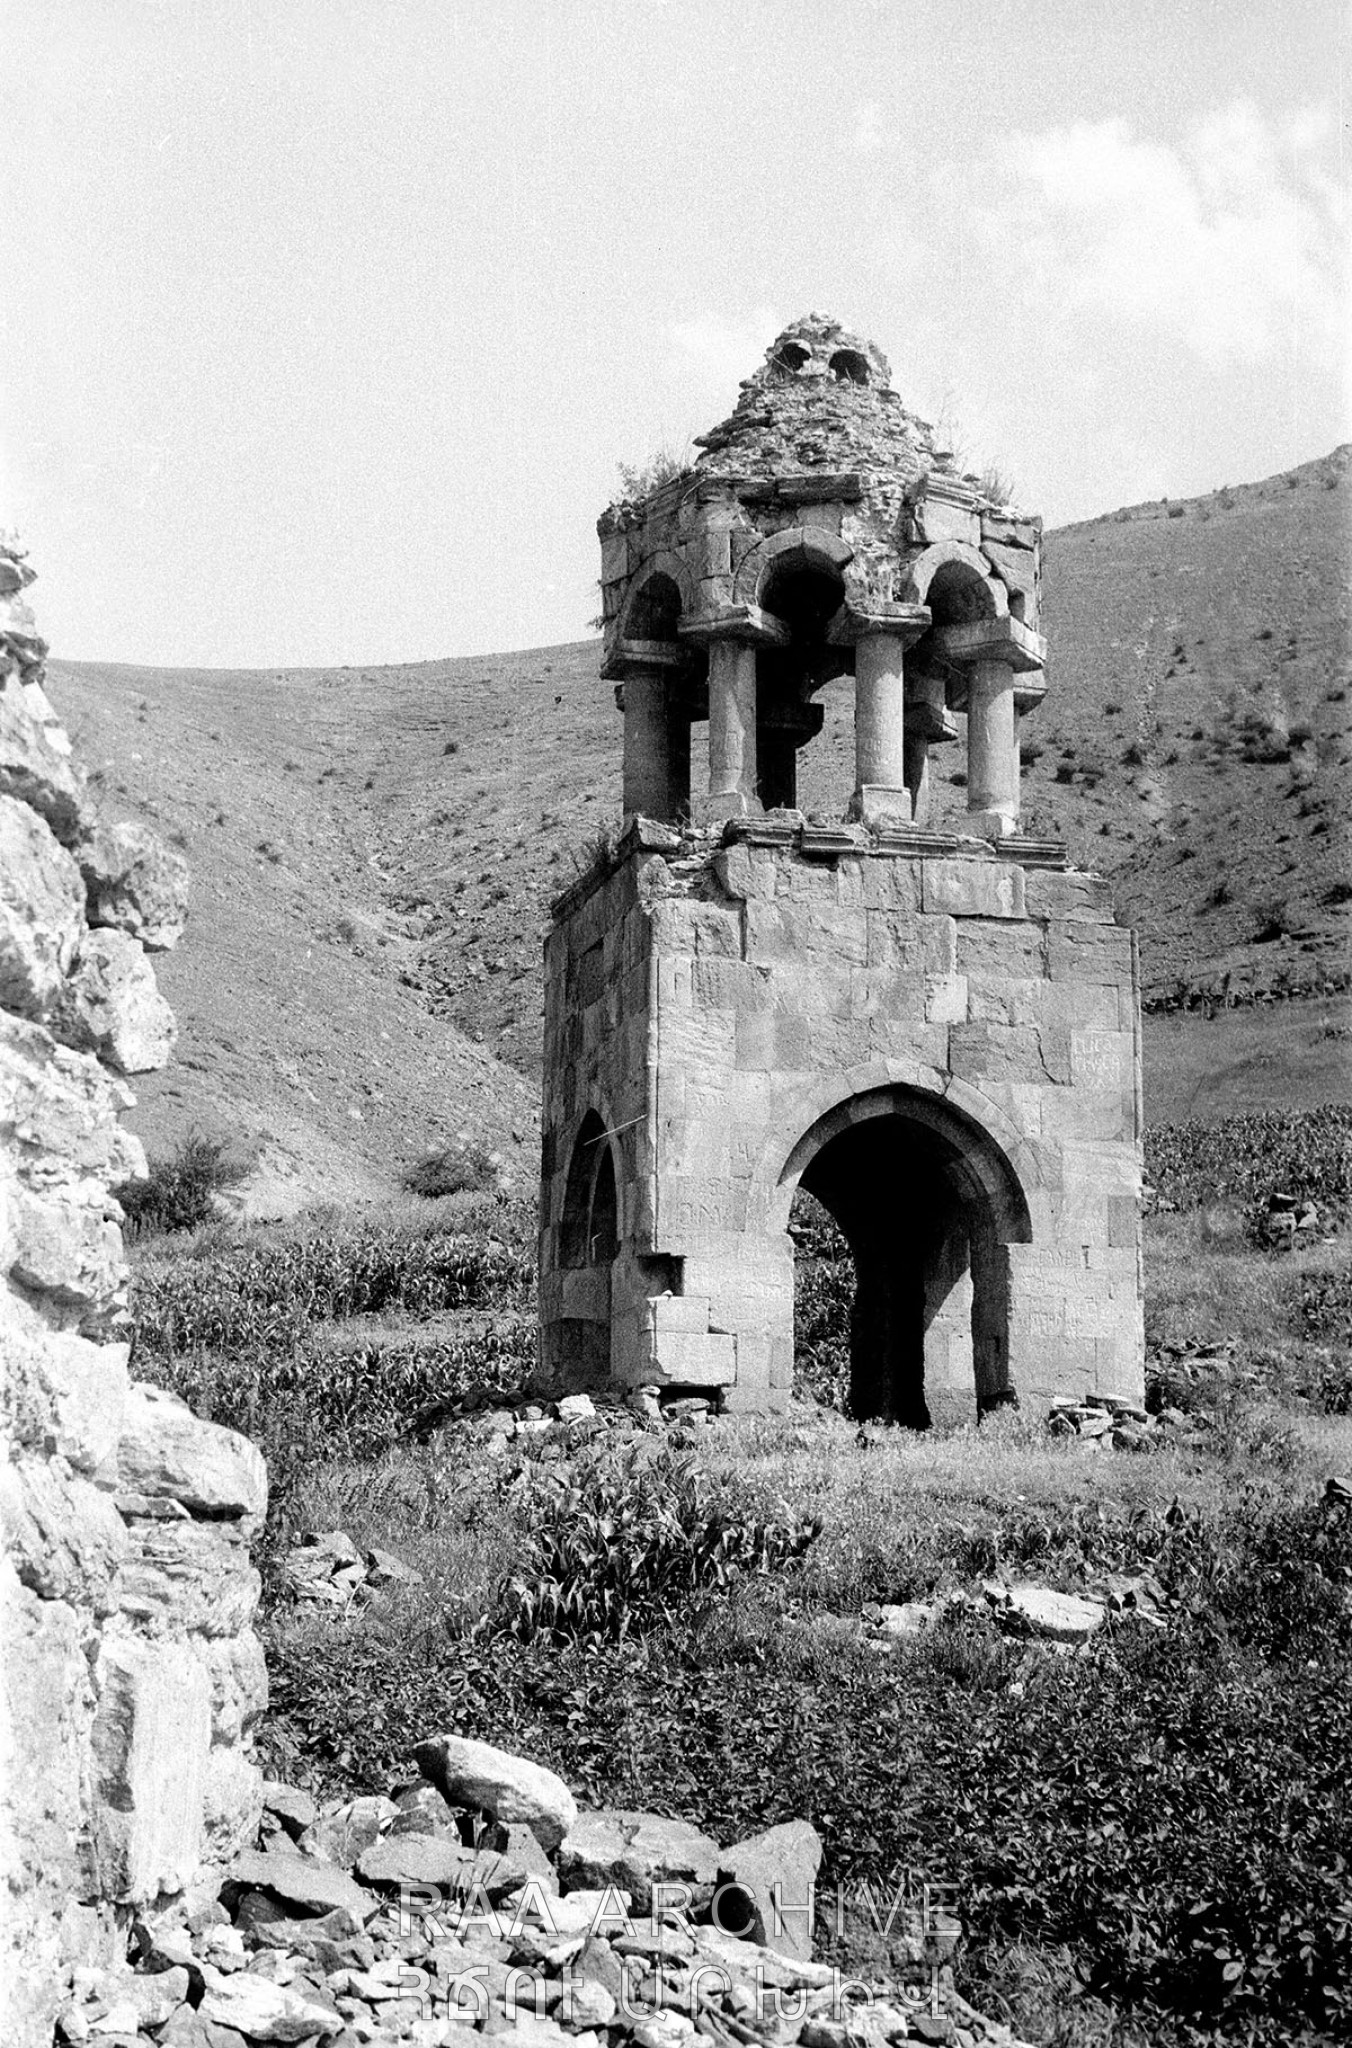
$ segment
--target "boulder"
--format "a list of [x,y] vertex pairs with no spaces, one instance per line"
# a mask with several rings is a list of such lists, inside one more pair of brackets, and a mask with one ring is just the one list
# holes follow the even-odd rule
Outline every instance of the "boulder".
[[256,2042],[284,2044],[302,2042],[339,2032],[344,2020],[336,2007],[309,1985],[281,1985],[249,1970],[225,1977],[213,1972],[198,2009],[200,2017],[212,2024],[232,2028]]
[[289,1834],[296,1837],[317,1819],[317,1810],[314,1800],[308,1792],[275,1780],[265,1779],[262,1788],[264,1812],[274,1816]]
[[239,1517],[250,1522],[263,1519],[267,1499],[266,1467],[262,1455],[247,1438],[220,1425],[198,1419],[175,1395],[144,1383],[131,1384],[124,1407],[118,1453],[118,1483],[122,1491],[178,1500],[196,1515]]
[[178,1030],[172,1012],[156,986],[154,973],[138,941],[121,931],[102,929],[87,934],[80,948],[79,961],[54,1028],[64,1042],[90,1052],[125,1076],[156,1070],[169,1063]]
[[179,941],[186,919],[189,876],[186,862],[145,825],[131,822],[96,826],[76,850],[86,896],[86,916],[91,927],[121,929],[150,951],[169,950]]
[[524,1876],[521,1870],[500,1854],[476,1852],[442,1836],[422,1833],[386,1836],[363,1851],[357,1861],[356,1874],[364,1883],[387,1889],[428,1885],[460,1894],[468,1893],[478,1884],[492,1903],[520,1887]]
[[1008,1586],[990,1581],[982,1588],[987,1600],[999,1617],[1019,1632],[1055,1641],[1073,1643],[1085,1640],[1102,1625],[1106,1610],[1101,1602],[1055,1591],[1032,1583],[1023,1582]]
[[720,1853],[714,1909],[716,1923],[731,1936],[744,1937],[792,1958],[806,1960],[811,1958],[814,1913],[813,1894],[822,1854],[821,1838],[809,1822],[795,1821],[775,1826]]
[[545,1767],[468,1738],[444,1733],[417,1745],[414,1754],[420,1769],[450,1803],[475,1807],[506,1823],[527,1825],[548,1853],[554,1853],[577,1822],[578,1806],[563,1780]]
[[630,1891],[636,1912],[646,1916],[651,1912],[653,1884],[682,1884],[689,1888],[691,1906],[700,1910],[712,1896],[721,1856],[718,1844],[691,1824],[636,1810],[603,1809],[581,1813],[560,1846],[557,1861],[564,1891],[615,1884]]
[[83,927],[83,904],[77,866],[36,811],[10,796],[0,795],[0,1007],[32,1020],[44,1020],[56,1010],[74,963]]
[[332,1865],[292,1851],[248,1850],[237,1857],[227,1877],[227,1887],[233,1891],[260,1890],[307,1915],[323,1915],[339,1908],[346,1909],[360,1925],[374,1916],[378,1902],[343,1871]]

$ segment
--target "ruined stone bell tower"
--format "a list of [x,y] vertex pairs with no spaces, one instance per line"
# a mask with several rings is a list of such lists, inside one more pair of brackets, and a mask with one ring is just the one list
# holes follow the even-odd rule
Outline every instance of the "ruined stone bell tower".
[[[556,904],[547,946],[541,1254],[542,1356],[558,1379],[711,1391],[732,1409],[782,1408],[792,1386],[794,1281],[789,1205],[800,1185],[823,1202],[848,1239],[857,1272],[852,1339],[855,1411],[916,1423],[962,1421],[1012,1399],[1035,1410],[1060,1393],[1141,1397],[1143,1352],[1138,1206],[1141,1130],[1138,971],[1132,933],[1114,924],[1105,884],[1019,829],[1019,727],[1046,690],[1038,622],[1041,527],[961,475],[893,392],[884,357],[833,322],[811,315],[780,335],[691,470],[603,516],[604,670],[624,711],[623,828],[611,852]],[[853,678],[854,773],[829,815],[798,809],[799,757],[822,728],[821,692]],[[967,811],[954,830],[931,819],[932,750],[965,747]]]

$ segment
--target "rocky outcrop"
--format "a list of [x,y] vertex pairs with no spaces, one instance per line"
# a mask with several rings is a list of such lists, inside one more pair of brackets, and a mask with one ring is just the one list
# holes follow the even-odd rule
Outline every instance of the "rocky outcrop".
[[[142,1149],[118,1122],[131,1098],[122,1077],[165,1063],[174,1029],[143,949],[173,945],[184,923],[187,870],[142,827],[103,827],[93,819],[69,742],[43,689],[44,647],[23,594],[32,574],[15,548],[0,542],[0,1414],[5,1440],[0,1616],[4,1680],[0,1743],[0,2036],[9,2048],[44,2045],[76,1971],[111,1962],[124,1948],[127,1922],[218,1874],[257,1829],[262,1785],[247,1748],[266,1693],[261,1649],[250,1628],[258,1591],[247,1545],[265,1510],[266,1480],[260,1455],[237,1435],[197,1419],[174,1397],[128,1381],[127,1278],[114,1188],[145,1171]],[[133,1998],[126,2033],[146,2020]]]

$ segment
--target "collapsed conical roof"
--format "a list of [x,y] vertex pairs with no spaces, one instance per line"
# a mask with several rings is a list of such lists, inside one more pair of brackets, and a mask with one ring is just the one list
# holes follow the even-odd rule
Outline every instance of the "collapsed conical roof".
[[869,471],[908,481],[931,467],[935,457],[933,433],[927,423],[908,411],[892,389],[888,361],[874,345],[825,315],[810,313],[787,325],[767,350],[764,363],[742,384],[736,408],[726,420],[697,439],[699,472],[716,475],[782,475],[814,471]]

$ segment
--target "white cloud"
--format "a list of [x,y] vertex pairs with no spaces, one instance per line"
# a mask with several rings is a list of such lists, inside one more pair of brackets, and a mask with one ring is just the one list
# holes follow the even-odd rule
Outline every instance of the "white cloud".
[[740,318],[730,319],[708,314],[670,324],[667,331],[676,361],[674,365],[687,375],[692,366],[706,381],[722,390],[736,385],[759,367],[766,349],[786,322],[774,309],[761,305]]
[[1300,339],[1323,355],[1341,346],[1346,293],[1338,191],[1318,159],[1333,128],[1323,109],[1304,110],[1284,122],[1269,122],[1248,102],[1239,102],[1200,121],[1179,149],[1136,135],[1125,121],[1081,122],[1012,138],[1003,153],[1012,188],[990,223],[995,238],[1037,273],[1054,301],[1161,330],[1210,363],[1260,362]]

